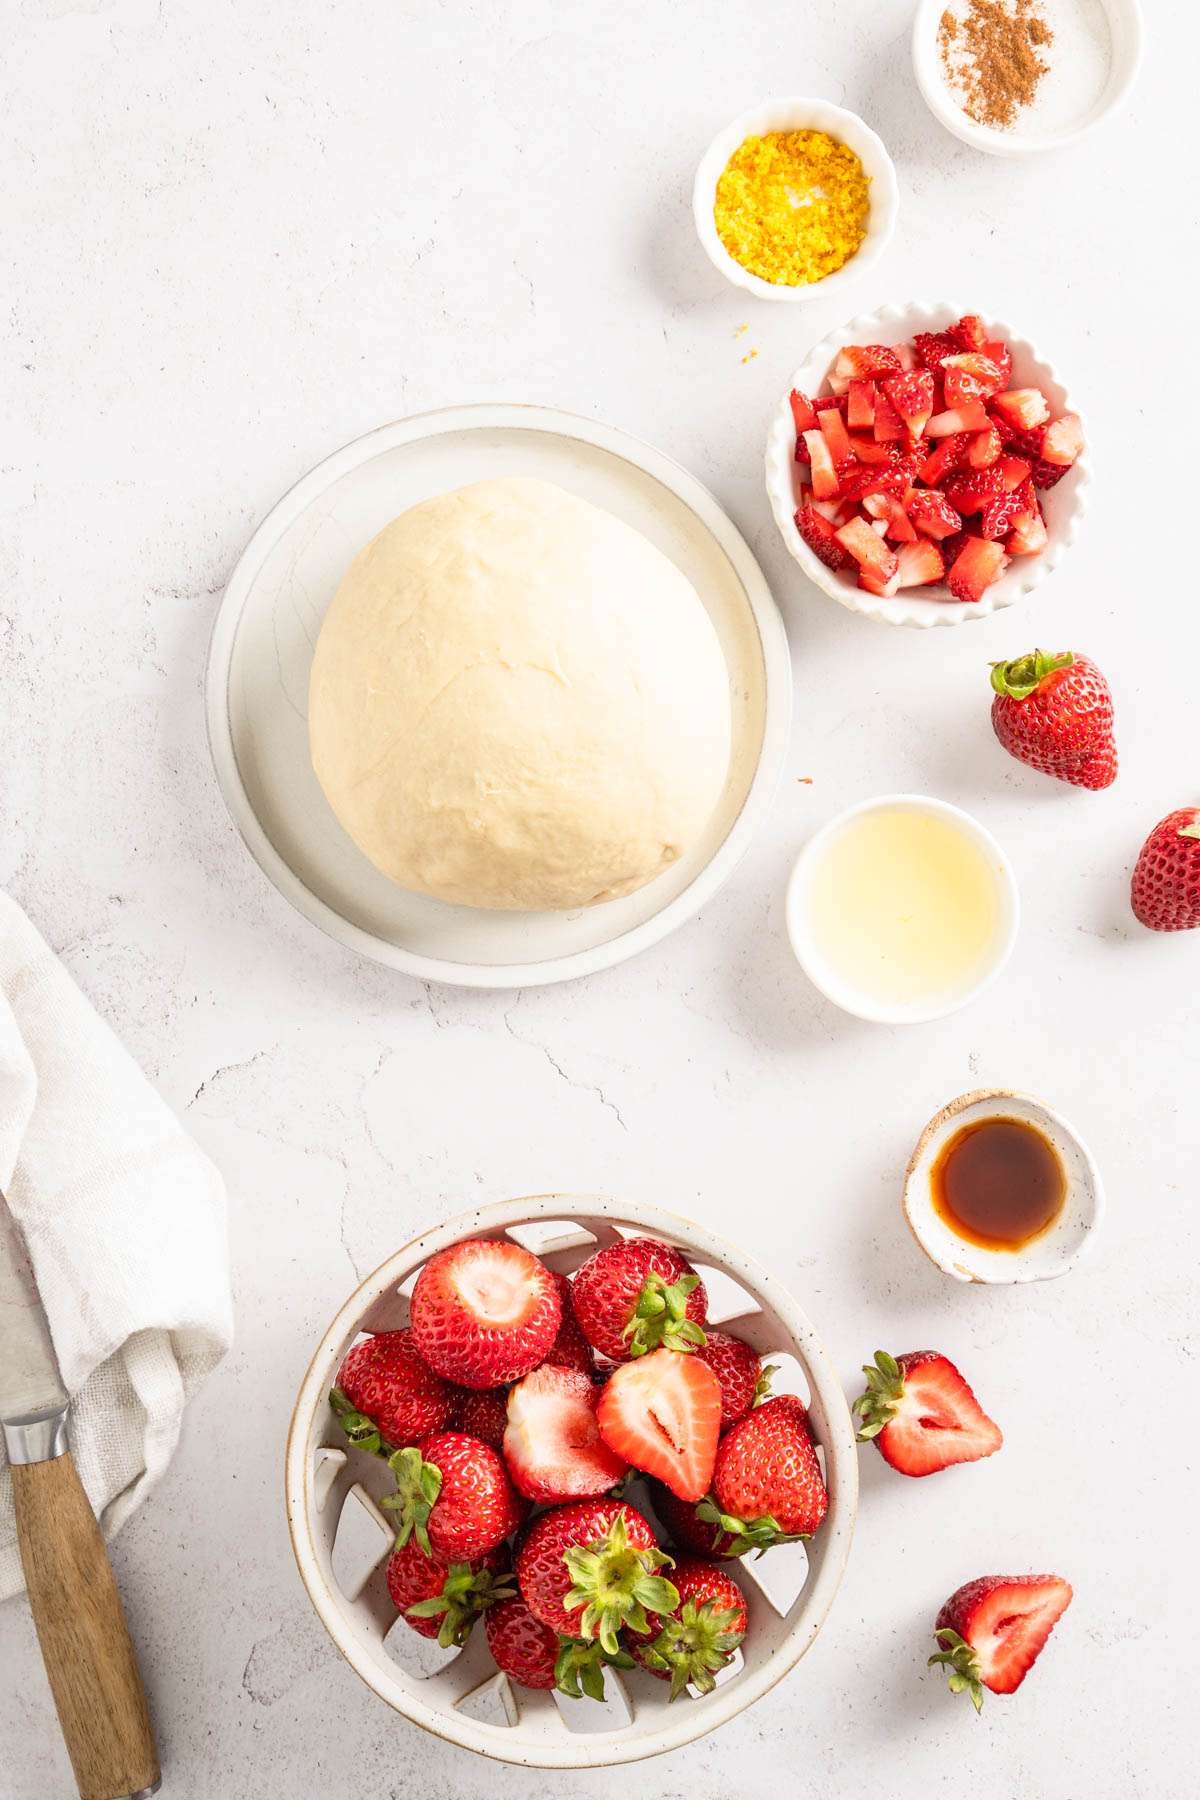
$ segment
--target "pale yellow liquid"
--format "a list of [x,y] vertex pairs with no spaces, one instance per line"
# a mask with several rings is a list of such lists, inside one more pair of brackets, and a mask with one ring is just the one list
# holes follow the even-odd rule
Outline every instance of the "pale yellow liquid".
[[898,807],[859,814],[834,835],[818,860],[809,885],[808,910],[813,943],[832,975],[862,997],[889,1006],[936,1002],[969,990],[990,966],[1000,928],[999,867],[951,819]]

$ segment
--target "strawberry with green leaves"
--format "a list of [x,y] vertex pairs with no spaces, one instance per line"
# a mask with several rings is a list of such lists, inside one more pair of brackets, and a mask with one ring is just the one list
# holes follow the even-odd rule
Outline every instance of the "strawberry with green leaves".
[[968,1692],[977,1712],[982,1708],[984,1687],[996,1694],[1010,1694],[1020,1686],[1073,1597],[1071,1586],[1059,1576],[1045,1574],[1014,1577],[985,1576],[964,1584],[941,1606],[934,1632],[941,1649],[929,1658],[929,1666],[945,1666],[951,1692]]
[[576,1272],[571,1287],[572,1310],[583,1334],[596,1351],[618,1363],[663,1346],[683,1351],[704,1342],[703,1324],[707,1316],[707,1296],[702,1282],[683,1255],[673,1246],[654,1238],[623,1239],[598,1250]]
[[626,1627],[646,1633],[649,1612],[671,1612],[678,1603],[678,1591],[659,1571],[672,1561],[659,1547],[649,1522],[632,1505],[612,1499],[596,1499],[558,1507],[536,1517],[517,1546],[515,1566],[522,1596],[534,1616],[561,1636],[597,1639],[611,1657],[621,1652],[619,1633]]
[[718,1447],[711,1497],[697,1508],[699,1518],[726,1531],[732,1540],[731,1554],[740,1555],[752,1549],[760,1552],[779,1542],[811,1537],[821,1524],[828,1509],[828,1496],[802,1402],[796,1396],[784,1393],[758,1406],[723,1436]]
[[1106,788],[1116,779],[1118,762],[1113,730],[1113,699],[1103,674],[1089,658],[1071,651],[1052,653],[1036,650],[1018,658],[992,664],[992,726],[998,741],[1013,757],[1040,772],[1091,791]]
[[544,1690],[555,1689],[573,1698],[587,1697],[600,1701],[604,1698],[604,1666],[633,1668],[633,1658],[622,1650],[609,1657],[597,1640],[591,1642],[560,1636],[534,1616],[520,1596],[514,1596],[489,1609],[485,1617],[485,1631],[492,1656],[501,1670],[520,1686]]
[[427,1556],[413,1537],[391,1554],[386,1571],[386,1581],[390,1597],[409,1626],[423,1636],[436,1639],[444,1649],[465,1644],[476,1620],[497,1602],[511,1597],[515,1591],[515,1578],[510,1574],[508,1553],[499,1547],[472,1561],[458,1561],[447,1564]]
[[861,1422],[857,1437],[864,1442],[873,1441],[885,1460],[900,1473],[922,1478],[956,1464],[975,1461],[994,1454],[1004,1442],[1000,1429],[983,1410],[968,1384],[950,1360],[936,1351],[920,1351],[895,1357],[877,1350],[873,1365],[863,1366],[868,1385],[853,1407]]
[[748,1616],[743,1594],[729,1573],[710,1563],[697,1561],[680,1561],[671,1575],[680,1601],[670,1614],[650,1617],[650,1636],[644,1637],[631,1633],[633,1660],[653,1674],[670,1682],[669,1701],[674,1701],[689,1686],[701,1694],[713,1691],[716,1675],[726,1666],[745,1636]]
[[501,1457],[489,1445],[459,1432],[444,1431],[394,1453],[388,1460],[397,1482],[396,1492],[384,1498],[381,1504],[397,1517],[397,1549],[414,1540],[422,1552],[440,1562],[471,1561],[496,1547],[516,1530],[527,1509],[513,1487]]
[[343,1359],[329,1402],[351,1444],[369,1453],[387,1455],[393,1449],[410,1444],[447,1424],[454,1402],[454,1390],[428,1366],[418,1352],[410,1329],[374,1333],[354,1345]]

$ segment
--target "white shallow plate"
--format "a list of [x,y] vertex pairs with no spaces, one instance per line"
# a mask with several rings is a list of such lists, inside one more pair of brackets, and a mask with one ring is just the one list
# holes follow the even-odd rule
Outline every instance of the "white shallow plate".
[[[609,426],[540,407],[484,405],[448,409],[383,426],[332,455],[288,492],[257,529],[232,575],[214,626],[205,690],[209,736],[220,789],[247,847],[274,885],[312,923],[366,956],[421,978],[467,986],[506,988],[565,980],[611,966],[656,942],[693,915],[733,870],[773,799],[790,736],[791,661],[783,625],[761,570],[735,526],[703,486],[661,452]],[[428,497],[480,479],[514,474],[548,479],[634,525],[689,576],[714,622],[729,669],[733,735],[730,771],[721,802],[702,841],[672,869],[629,897],[564,914],[492,912],[447,904],[398,888],[368,862],[334,818],[310,766],[306,715],[310,665],[320,624],[350,559],[393,517]]]

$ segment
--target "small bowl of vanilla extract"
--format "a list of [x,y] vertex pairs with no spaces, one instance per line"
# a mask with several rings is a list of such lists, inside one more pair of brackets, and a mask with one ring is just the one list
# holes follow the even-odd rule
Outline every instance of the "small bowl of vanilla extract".
[[903,1200],[905,1216],[921,1248],[944,1273],[966,1282],[1009,1283],[1054,1278],[1067,1272],[1089,1246],[1103,1214],[1104,1199],[1098,1169],[1077,1132],[1057,1113],[1034,1097],[999,1088],[966,1093],[944,1106],[923,1131],[906,1171]]

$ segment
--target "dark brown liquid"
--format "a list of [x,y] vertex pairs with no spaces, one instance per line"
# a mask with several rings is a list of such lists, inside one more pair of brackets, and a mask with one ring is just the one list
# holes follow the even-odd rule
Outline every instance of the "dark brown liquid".
[[934,1210],[957,1235],[973,1245],[992,1249],[1017,1250],[1042,1233],[1060,1213],[1067,1193],[1064,1169],[1055,1148],[1039,1130],[1019,1119],[1000,1117],[975,1121],[963,1127],[947,1142],[930,1171]]

